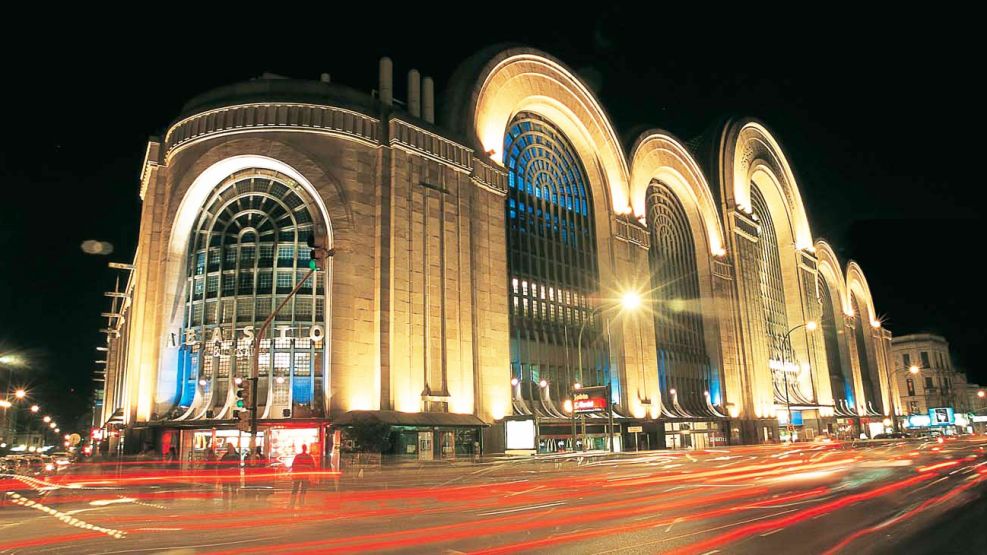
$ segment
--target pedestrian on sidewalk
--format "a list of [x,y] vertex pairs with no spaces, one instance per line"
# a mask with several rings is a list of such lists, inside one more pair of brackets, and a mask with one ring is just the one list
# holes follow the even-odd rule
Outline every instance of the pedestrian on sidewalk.
[[305,493],[306,493],[312,478],[312,473],[316,470],[315,459],[309,454],[307,445],[303,444],[301,447],[301,453],[296,454],[293,460],[291,469],[292,481],[292,487],[289,508],[293,509],[297,506],[304,506]]
[[221,470],[222,489],[224,506],[231,509],[235,498],[239,484],[239,468],[240,458],[238,453],[233,445],[229,445],[228,449],[220,460],[219,466]]

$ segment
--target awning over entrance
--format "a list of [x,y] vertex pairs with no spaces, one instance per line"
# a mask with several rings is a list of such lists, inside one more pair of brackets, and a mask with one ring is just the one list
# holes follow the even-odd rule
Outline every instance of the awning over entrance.
[[102,424],[101,428],[103,429],[107,428],[107,426],[112,424],[117,425],[123,424],[124,420],[123,421],[124,412],[123,408],[117,408],[108,420]]
[[411,413],[383,410],[379,411],[371,410],[354,410],[345,413],[331,422],[335,426],[345,426],[353,424],[357,420],[370,420],[397,426],[455,427],[468,427],[489,426],[479,418],[471,414],[437,413]]

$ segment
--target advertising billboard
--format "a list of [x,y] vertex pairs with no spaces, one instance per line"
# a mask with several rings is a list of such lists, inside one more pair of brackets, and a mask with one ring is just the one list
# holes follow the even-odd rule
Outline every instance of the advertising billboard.
[[946,407],[942,408],[929,408],[929,415],[932,426],[948,426],[954,424],[954,410],[950,407]]

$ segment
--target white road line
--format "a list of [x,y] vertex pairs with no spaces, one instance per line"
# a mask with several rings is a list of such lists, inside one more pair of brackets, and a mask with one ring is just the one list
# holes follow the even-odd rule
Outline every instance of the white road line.
[[563,501],[556,502],[540,505],[531,506],[492,512],[478,513],[478,516],[486,516],[493,515],[516,512],[532,510],[543,508],[547,508],[562,505],[566,503]]

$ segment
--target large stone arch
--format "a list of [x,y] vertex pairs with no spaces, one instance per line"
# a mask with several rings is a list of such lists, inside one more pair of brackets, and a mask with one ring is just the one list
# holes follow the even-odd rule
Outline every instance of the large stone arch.
[[559,128],[573,144],[589,174],[597,214],[628,213],[629,206],[627,165],[616,133],[600,103],[586,85],[566,66],[548,55],[532,49],[516,48],[503,51],[492,57],[482,69],[470,95],[469,114],[473,115],[466,134],[475,137],[482,149],[498,164],[502,163],[504,134],[509,123],[517,113],[524,111],[536,113],[546,118]]
[[774,190],[773,196],[785,213],[791,228],[790,234],[797,249],[811,249],[813,244],[812,235],[799,189],[787,158],[778,142],[764,125],[753,119],[734,120],[726,126],[723,137],[721,195],[728,208],[738,207],[746,212],[751,210],[750,192],[751,182],[757,183],[762,192],[767,196],[764,186],[770,184]]
[[630,193],[634,213],[639,219],[645,215],[645,203],[648,187],[652,179],[657,179],[672,189],[686,208],[697,233],[696,246],[705,245],[705,251],[714,256],[725,255],[725,244],[722,225],[714,198],[706,178],[699,166],[682,143],[669,133],[656,129],[644,132],[638,138],[631,151]]
[[838,304],[836,312],[845,315],[851,315],[852,311],[849,298],[847,294],[847,283],[840,263],[832,247],[826,241],[819,239],[814,245],[818,271],[826,281],[831,291],[834,295],[834,301]]
[[[849,301],[849,295],[856,293],[859,299],[865,303],[866,307],[866,315],[857,315],[866,317],[865,323],[874,327],[880,327],[880,320],[876,312],[870,288],[862,270],[856,262],[851,260],[847,265],[846,276],[846,293]],[[851,310],[848,314],[852,314]]]
[[[335,247],[336,240],[329,209],[325,201],[325,175],[312,175],[312,165],[305,174],[297,169],[298,163],[308,158],[294,151],[293,156],[275,158],[260,154],[253,154],[248,150],[216,147],[221,151],[230,155],[217,157],[215,152],[208,151],[193,162],[171,190],[172,206],[166,217],[168,236],[162,247],[161,285],[159,289],[161,302],[160,322],[163,341],[172,335],[167,331],[180,329],[183,324],[182,303],[186,270],[188,243],[196,216],[216,186],[237,173],[252,170],[266,170],[276,172],[296,182],[305,192],[317,209],[316,219],[317,229],[329,248]],[[156,383],[155,406],[159,414],[170,407],[170,398],[175,388],[175,376],[167,371],[177,365],[177,350],[162,345],[158,358],[159,371]],[[329,385],[331,352],[332,308],[332,285],[333,263],[330,257],[323,277],[327,293],[325,311],[326,331],[329,348],[324,359],[324,377],[325,407],[328,411],[331,389]],[[294,158],[290,164],[282,158]],[[336,215],[343,216],[337,206]],[[336,220],[346,220],[345,216]]]
[[[773,417],[779,400],[777,375],[767,367],[782,348],[782,338],[787,331],[815,317],[810,302],[813,296],[815,275],[812,252],[813,242],[807,218],[795,178],[781,147],[765,126],[756,120],[746,118],[727,121],[720,133],[719,149],[715,154],[718,160],[719,196],[727,226],[731,232],[729,239],[736,250],[733,259],[740,296],[738,307],[742,326],[751,339],[744,348],[747,362],[746,377],[749,407],[758,418]],[[761,265],[774,263],[763,252],[763,241],[770,230],[777,241],[781,299],[762,297]],[[808,363],[814,367],[815,350],[805,328],[790,333],[791,351],[797,364]],[[806,372],[797,387],[806,402],[819,402],[827,398],[829,387],[812,392],[812,374]],[[769,324],[769,303],[781,300],[785,321]],[[752,192],[756,185],[765,205],[755,212]],[[753,227],[760,225],[760,238],[752,237]]]
[[[858,367],[862,382],[860,392],[864,393],[863,381],[869,380],[874,390],[872,394],[864,395],[865,399],[858,399],[858,410],[869,410],[867,403],[871,403],[874,409],[880,411],[888,407],[888,393],[883,356],[883,347],[874,335],[880,333],[881,321],[877,315],[869,285],[861,268],[856,262],[851,260],[847,265],[846,275],[847,283],[846,287],[848,300],[852,308],[854,299],[860,313],[850,311],[854,318],[858,338],[863,337],[863,346],[858,339],[855,343],[859,362],[866,362],[867,368]],[[880,402],[879,406],[874,402]]]
[[[696,162],[681,142],[665,131],[654,129],[642,133],[631,150],[631,181],[632,203],[636,217],[646,226],[650,227],[652,223],[647,218],[647,196],[652,183],[658,182],[667,187],[676,198],[685,212],[692,238],[700,293],[699,308],[703,322],[706,350],[715,368],[722,370],[722,347],[716,302],[717,295],[713,283],[713,259],[726,253],[721,221],[706,179]],[[651,249],[657,248],[653,243]]]
[[[838,355],[839,370],[843,375],[844,382],[848,379],[852,400],[845,390],[842,395],[836,391],[832,391],[834,401],[839,397],[847,397],[847,402],[855,402],[860,390],[860,378],[851,359],[850,343],[845,319],[852,314],[852,305],[846,289],[846,280],[837,256],[831,246],[825,240],[818,240],[814,244],[819,278],[826,286],[830,293],[831,309],[835,322],[820,321],[820,325],[823,330],[824,349],[835,348]],[[832,326],[836,336],[836,346],[828,345],[826,334],[826,326]],[[829,361],[827,357],[827,369],[831,374],[834,369],[829,367]]]

